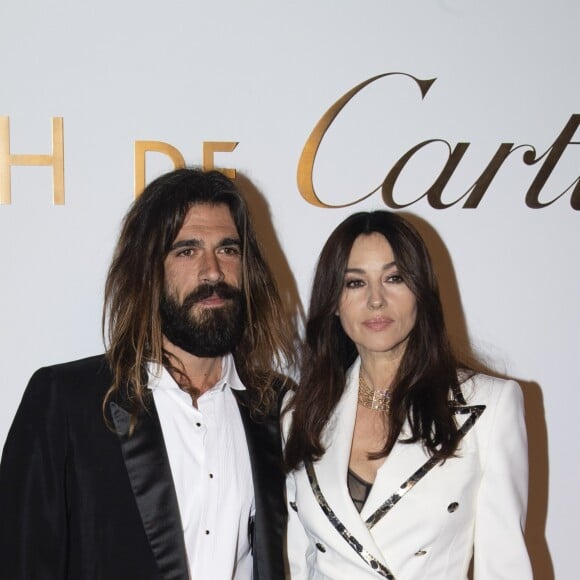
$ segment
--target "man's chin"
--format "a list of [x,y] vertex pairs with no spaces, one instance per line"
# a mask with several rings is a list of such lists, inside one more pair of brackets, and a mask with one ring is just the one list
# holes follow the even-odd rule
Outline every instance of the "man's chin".
[[219,309],[226,308],[231,305],[231,300],[227,299],[217,299],[215,300],[206,300],[199,302],[194,306],[201,310],[214,310]]
[[205,320],[209,317],[215,314],[218,314],[232,308],[232,301],[229,299],[221,299],[218,301],[202,301],[197,303],[192,306],[189,312],[192,319],[197,322],[201,322]]

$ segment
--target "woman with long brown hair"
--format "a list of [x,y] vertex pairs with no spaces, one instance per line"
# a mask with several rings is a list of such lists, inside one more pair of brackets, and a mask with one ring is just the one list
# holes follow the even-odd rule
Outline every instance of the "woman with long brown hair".
[[425,244],[414,228],[399,215],[384,211],[352,214],[335,229],[322,250],[315,275],[306,329],[301,378],[296,392],[288,397],[284,422],[286,438],[287,487],[290,516],[288,550],[292,579],[387,578],[401,580],[465,580],[473,554],[475,579],[532,579],[523,533],[527,499],[527,454],[521,390],[517,383],[476,374],[457,361],[449,343],[433,267]]

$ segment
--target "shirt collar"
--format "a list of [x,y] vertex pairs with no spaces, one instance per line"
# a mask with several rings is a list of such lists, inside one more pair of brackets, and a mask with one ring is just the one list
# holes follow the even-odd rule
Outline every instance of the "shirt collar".
[[[247,389],[239,377],[236,369],[233,356],[228,354],[222,358],[221,375],[216,384],[207,392],[214,391],[223,391],[227,385],[232,389],[241,391]],[[148,388],[152,390],[159,389],[177,389],[181,390],[171,375],[166,368],[159,364],[150,362],[147,366],[148,375],[149,379],[148,384]]]

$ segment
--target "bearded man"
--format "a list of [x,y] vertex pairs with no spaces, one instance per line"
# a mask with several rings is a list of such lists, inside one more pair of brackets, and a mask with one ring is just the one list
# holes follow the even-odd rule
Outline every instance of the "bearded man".
[[7,439],[0,467],[0,579],[5,580],[250,580],[281,580],[284,576],[282,540],[286,516],[278,420],[280,376],[275,370],[292,359],[291,341],[275,283],[258,246],[244,201],[233,182],[219,172],[182,169],[163,175],[148,186],[127,213],[106,282],[103,323],[108,342],[107,354],[38,370],[29,383]]

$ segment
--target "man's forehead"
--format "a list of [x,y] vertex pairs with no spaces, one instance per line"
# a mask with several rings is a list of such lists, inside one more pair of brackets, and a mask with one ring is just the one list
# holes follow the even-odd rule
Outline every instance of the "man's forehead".
[[217,204],[199,203],[191,206],[186,215],[182,225],[176,237],[177,240],[185,235],[191,235],[197,233],[205,235],[210,235],[215,232],[218,235],[238,236],[238,232],[229,208],[226,204]]

